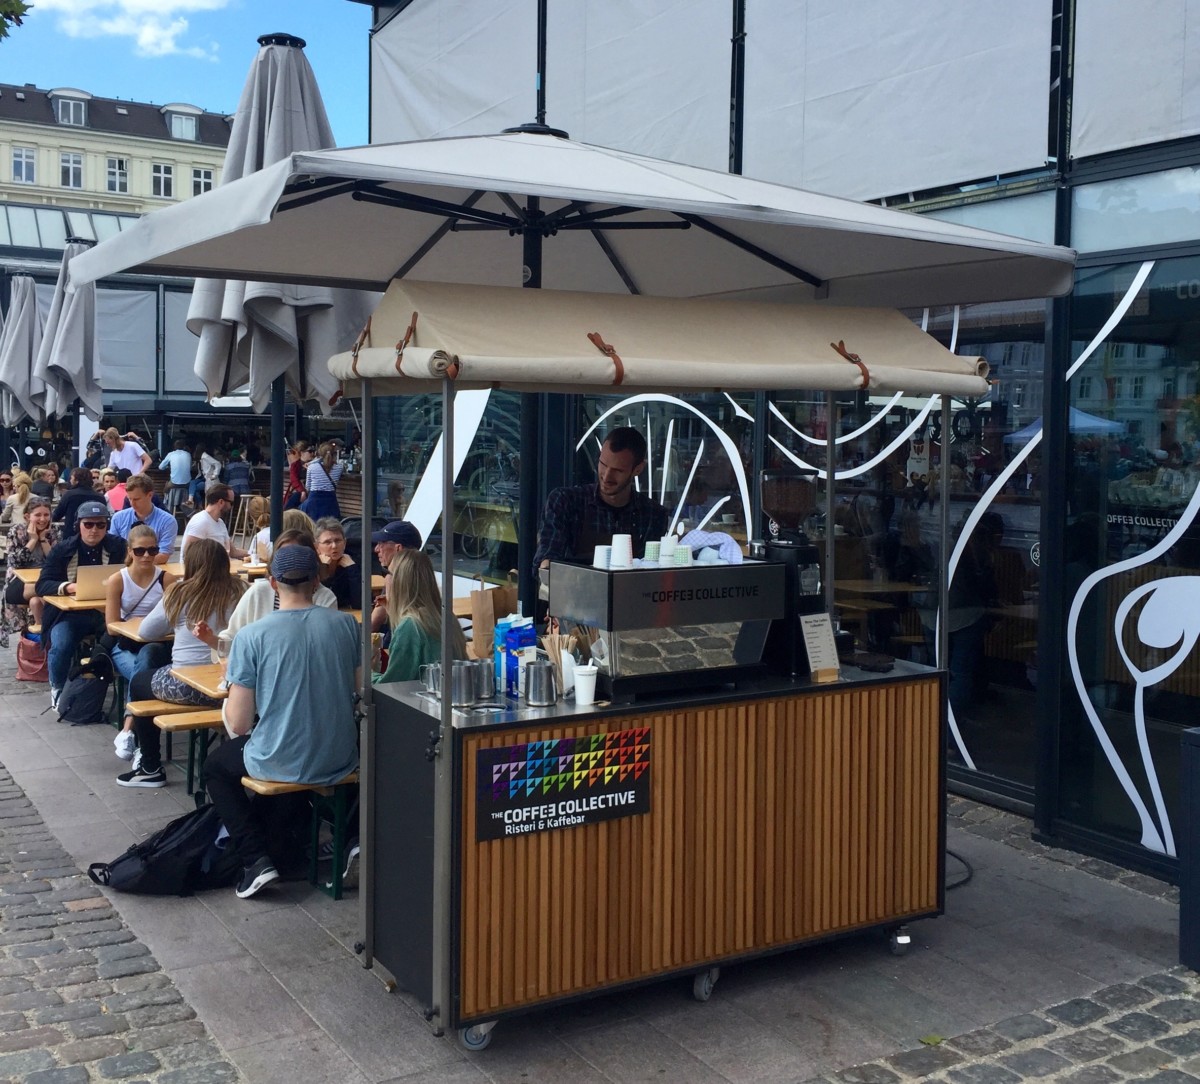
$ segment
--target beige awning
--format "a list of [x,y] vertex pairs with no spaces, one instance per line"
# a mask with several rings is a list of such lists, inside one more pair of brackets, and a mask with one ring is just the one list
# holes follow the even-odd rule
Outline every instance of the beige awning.
[[372,318],[369,335],[357,351],[334,355],[328,368],[355,395],[359,378],[372,379],[376,396],[437,391],[448,372],[462,389],[500,387],[528,391],[721,390],[860,390],[982,397],[988,390],[986,361],[955,356],[898,312],[888,309],[650,297],[490,287],[394,280]]

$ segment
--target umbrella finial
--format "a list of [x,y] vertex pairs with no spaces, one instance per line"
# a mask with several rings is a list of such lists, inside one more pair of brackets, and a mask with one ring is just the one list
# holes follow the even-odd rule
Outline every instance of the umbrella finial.
[[553,136],[566,139],[570,138],[566,131],[548,126],[542,123],[533,122],[503,129],[503,134],[529,134]]
[[306,41],[296,36],[280,32],[261,35],[257,40],[259,46],[277,45],[297,47],[302,49],[306,47]]

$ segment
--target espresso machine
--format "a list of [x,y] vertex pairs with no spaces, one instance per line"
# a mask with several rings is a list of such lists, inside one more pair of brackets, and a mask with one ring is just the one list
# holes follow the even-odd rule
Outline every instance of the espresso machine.
[[802,526],[816,504],[816,470],[764,470],[760,476],[761,506],[777,530],[766,544],[766,559],[784,564],[785,570],[785,599],[784,616],[772,622],[762,660],[775,672],[787,676],[802,677],[810,673],[800,622],[801,616],[822,612],[824,605],[819,551],[806,535]]

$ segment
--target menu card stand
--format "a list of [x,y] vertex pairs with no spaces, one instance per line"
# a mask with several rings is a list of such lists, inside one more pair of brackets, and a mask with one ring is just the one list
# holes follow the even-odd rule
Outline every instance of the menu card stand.
[[840,666],[830,616],[826,613],[805,615],[800,618],[802,633],[810,667],[810,677],[813,682],[822,683],[837,681],[840,677]]

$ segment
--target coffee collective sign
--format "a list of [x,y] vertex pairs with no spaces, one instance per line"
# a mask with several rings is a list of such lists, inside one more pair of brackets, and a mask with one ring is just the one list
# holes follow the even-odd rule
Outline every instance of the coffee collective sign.
[[478,841],[573,827],[650,812],[650,730],[644,727],[608,733],[482,749],[477,752],[476,828]]

